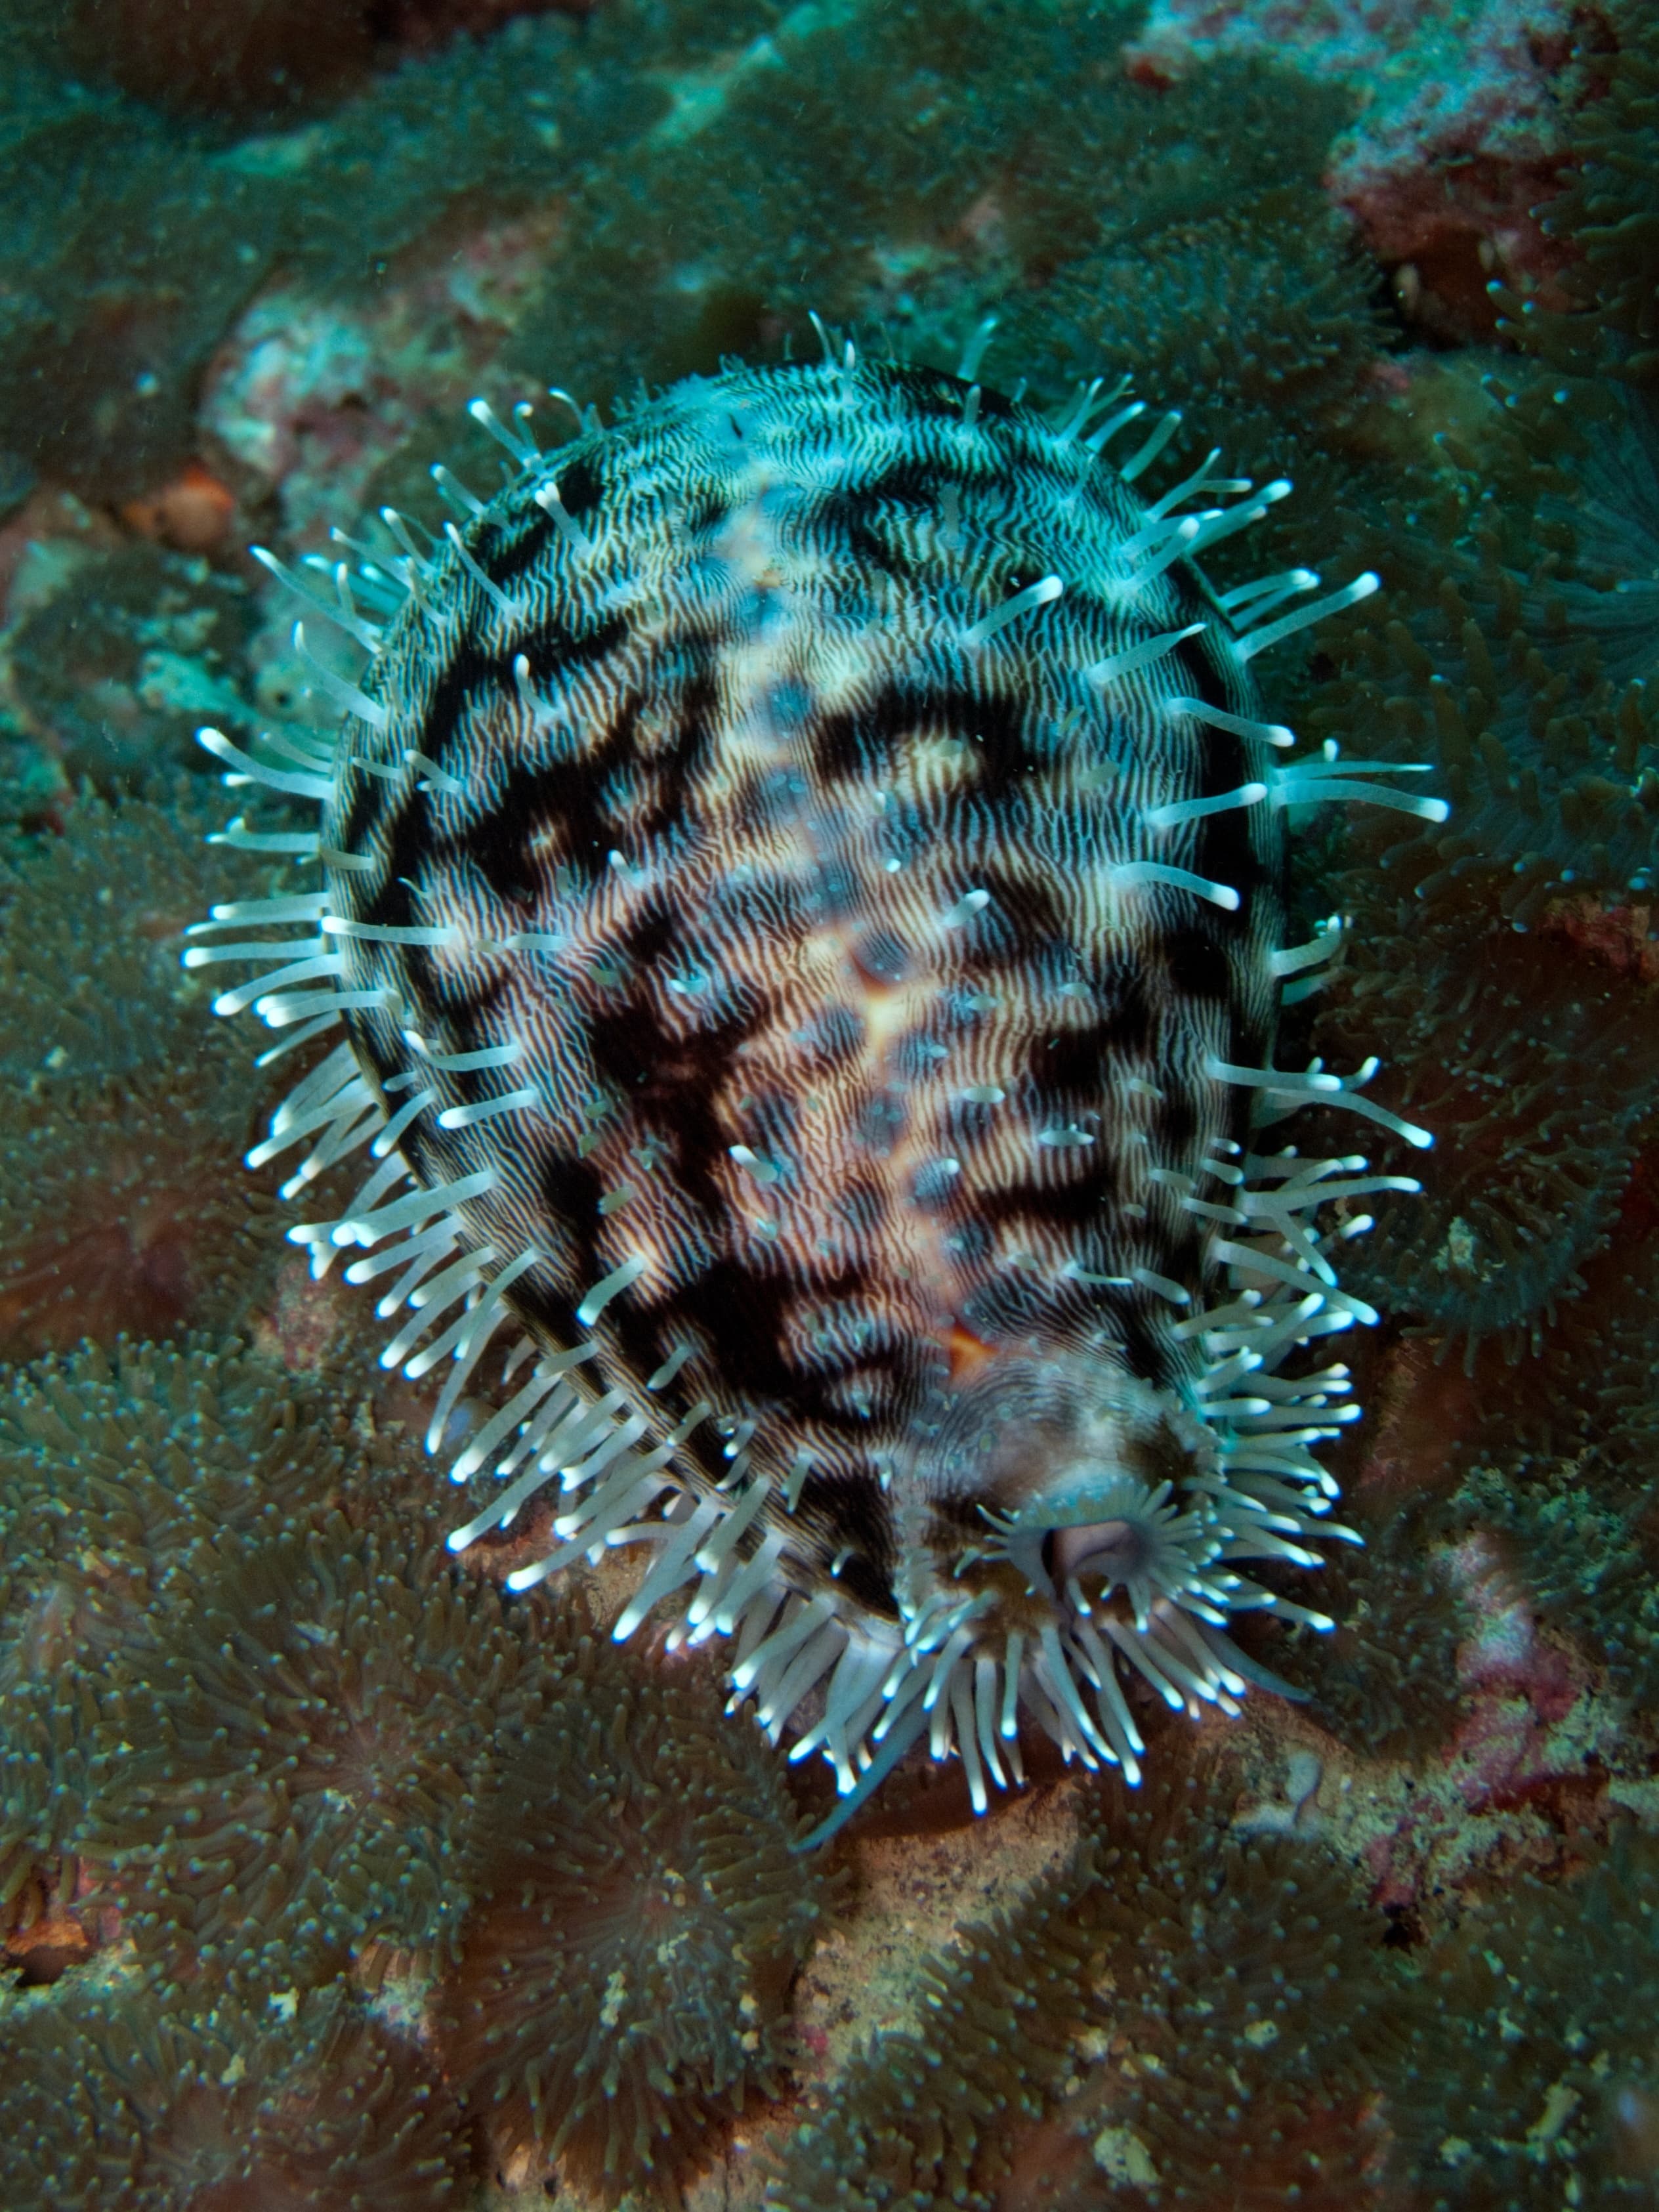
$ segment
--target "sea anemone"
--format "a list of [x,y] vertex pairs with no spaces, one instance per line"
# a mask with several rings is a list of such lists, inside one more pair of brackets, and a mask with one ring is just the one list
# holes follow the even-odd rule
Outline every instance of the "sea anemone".
[[0,874],[5,927],[0,937],[0,1001],[7,1013],[0,1035],[0,1070],[21,1100],[41,1103],[60,1091],[116,1080],[180,1059],[187,1046],[199,1045],[204,996],[200,982],[179,970],[179,955],[186,927],[205,900],[224,898],[249,866],[216,836],[217,817],[202,811],[201,788],[179,782],[160,801],[130,798],[118,805],[86,796],[68,811],[60,835],[43,836]]
[[1352,1263],[1355,1286],[1388,1313],[1429,1323],[1443,1339],[1464,1340],[1469,1358],[1483,1336],[1504,1340],[1510,1358],[1538,1346],[1557,1306],[1582,1288],[1583,1265],[1603,1244],[1617,1215],[1642,1123],[1659,1094],[1659,1032],[1644,1012],[1653,992],[1628,963],[1588,954],[1554,926],[1522,935],[1507,928],[1425,922],[1405,911],[1360,933],[1316,1034],[1327,1051],[1353,1033],[1374,1036],[1389,1054],[1397,1102],[1437,1131],[1437,1176],[1419,1205],[1380,1204],[1376,1227]]
[[1352,531],[1355,544],[1373,553],[1389,592],[1383,620],[1353,625],[1334,646],[1342,672],[1322,688],[1310,725],[1391,762],[1433,757],[1453,806],[1449,823],[1404,825],[1405,835],[1362,828],[1353,850],[1382,868],[1364,896],[1367,911],[1384,898],[1409,900],[1419,920],[1498,916],[1518,929],[1534,928],[1553,902],[1590,896],[1609,905],[1642,896],[1659,877],[1659,691],[1644,680],[1638,623],[1653,563],[1642,472],[1595,459],[1619,434],[1620,407],[1578,386],[1560,386],[1527,363],[1509,380],[1490,380],[1479,439],[1444,434],[1437,477],[1419,465],[1384,519],[1371,515]]
[[1085,1806],[1085,1837],[1072,1861],[988,1925],[968,1929],[922,1972],[923,2030],[880,2034],[844,2070],[827,2109],[797,2130],[768,2198],[781,2212],[827,2212],[830,2207],[1085,2208],[1101,2202],[1223,2207],[1364,2203],[1381,2142],[1366,2110],[1393,2043],[1383,2013],[1401,1980],[1379,1947],[1382,1930],[1353,1900],[1348,1875],[1315,1846],[1286,1838],[1252,1838],[1230,1828],[1230,1789],[1220,1771],[1178,1775],[1164,1769],[1133,1796],[1109,1777]]
[[231,1205],[221,1181],[240,1165],[257,1102],[246,1063],[198,1042],[177,1066],[135,1077],[76,1099],[59,1093],[0,1133],[0,1351],[15,1359],[68,1350],[86,1340],[107,1346],[126,1331],[160,1339],[191,1328],[216,1328],[246,1324],[270,1282],[282,1249],[269,1196],[257,1188]]
[[220,1176],[233,1174],[253,1133],[261,1087],[256,1073],[201,1034],[199,988],[179,971],[179,945],[197,900],[223,890],[228,858],[203,846],[198,819],[183,793],[173,812],[139,800],[116,809],[86,801],[71,813],[64,835],[21,862],[0,886],[5,921],[0,963],[0,1064],[9,1079],[0,1112],[0,1350],[15,1358],[126,1334],[159,1337],[192,1325],[218,1329],[241,1322],[270,1279],[279,1252],[268,1195],[257,1184],[235,1204],[224,1196]]
[[1610,901],[1644,891],[1659,878],[1659,778],[1650,773],[1659,753],[1653,703],[1640,685],[1617,690],[1598,674],[1593,634],[1579,634],[1577,651],[1553,665],[1547,645],[1521,627],[1519,599],[1489,619],[1493,635],[1474,619],[1468,597],[1453,583],[1443,597],[1446,619],[1425,618],[1420,636],[1397,620],[1376,650],[1376,676],[1341,688],[1342,713],[1352,734],[1390,759],[1405,750],[1432,751],[1454,798],[1455,829],[1401,839],[1386,855],[1398,891],[1453,915],[1467,911],[1472,899],[1490,898],[1504,921],[1525,929],[1535,924],[1552,899],[1591,894]]
[[1287,190],[1298,201],[1293,210],[1213,213],[1127,238],[1120,236],[1062,267],[1036,301],[1022,301],[1011,318],[1014,331],[1065,356],[1074,368],[1132,374],[1182,409],[1192,436],[1223,435],[1240,468],[1263,478],[1293,474],[1302,516],[1287,516],[1282,536],[1305,526],[1305,514],[1340,501],[1356,463],[1341,451],[1385,325],[1374,303],[1374,274],[1355,250],[1351,234],[1312,178]]
[[1587,1871],[1552,1881],[1514,1874],[1497,1896],[1468,1903],[1457,1930],[1424,1960],[1422,1999],[1401,2014],[1402,2047],[1389,2069],[1388,2092],[1402,2181],[1424,2212],[1555,2212],[1561,2205],[1608,2208],[1650,2204],[1654,2173],[1632,2160],[1636,2115],[1659,2087],[1659,2063],[1652,2029],[1652,1996],[1659,1965],[1659,1917],[1654,1905],[1659,1851],[1652,1837],[1622,1836]]
[[11,1398],[0,1415],[0,1510],[5,1511],[14,1603],[64,1571],[131,1590],[130,1611],[140,1618],[196,1543],[211,1536],[251,1539],[273,1520],[328,1500],[341,1485],[348,1445],[361,1451],[364,1439],[349,1435],[345,1407],[323,1382],[297,1376],[238,1346],[163,1347],[119,1341],[108,1351],[93,1347],[11,1374]]
[[1601,413],[1586,422],[1582,459],[1569,471],[1570,484],[1540,501],[1542,518],[1569,532],[1572,551],[1571,572],[1538,594],[1545,623],[1552,620],[1552,601],[1558,602],[1575,631],[1594,640],[1603,673],[1612,684],[1659,684],[1659,399],[1653,393],[1623,391],[1604,397]]
[[824,1883],[796,1848],[802,1826],[782,1788],[777,1763],[745,1724],[726,1720],[704,1663],[682,1661],[662,1671],[584,1638],[541,1720],[513,1745],[477,1823],[463,1877],[473,1901],[458,1936],[460,1962],[441,2002],[446,2065],[485,2124],[499,2163],[549,2165],[612,2205],[631,2189],[672,2196],[676,2179],[699,2160],[711,2134],[757,2091],[775,2095],[789,2057],[789,1984],[821,1924]]
[[11,1395],[0,1422],[0,1923],[27,1923],[41,1914],[41,1894],[62,1884],[67,1856],[80,1843],[100,1686],[124,1643],[140,1635],[149,1611],[191,1544],[228,1528],[248,1539],[302,1498],[321,1495],[340,1471],[338,1428],[304,1388],[234,1350],[171,1352],[121,1344],[111,1357],[93,1350],[11,1376]]
[[0,1651],[0,1936],[10,1941],[33,1927],[73,1913],[78,1884],[72,1854],[84,1805],[92,1698],[87,1678],[59,1646],[90,1634],[104,1641],[111,1628],[94,1593],[55,1593],[26,1616],[20,1632],[9,1617]]
[[1630,1709],[1628,1729],[1637,1735],[1659,1692],[1659,1407],[1655,1401],[1659,1275],[1649,1194],[1639,1183],[1613,1248],[1588,1269],[1584,1296],[1565,1310],[1540,1355],[1516,1379],[1522,1386],[1488,1409],[1461,1453],[1462,1481],[1451,1503],[1455,1523],[1492,1530],[1512,1549],[1516,1574],[1547,1622],[1573,1638]]
[[1597,58],[1607,77],[1601,96],[1586,102],[1570,119],[1571,156],[1564,190],[1541,210],[1544,229],[1577,249],[1559,277],[1574,304],[1569,313],[1547,313],[1534,301],[1496,289],[1511,319],[1499,328],[1555,365],[1647,383],[1659,370],[1659,261],[1653,244],[1659,194],[1656,187],[1654,95],[1659,82],[1659,36],[1650,12],[1632,0],[1611,0],[1605,12],[1614,50]]
[[[204,700],[215,699],[229,713],[237,697],[253,614],[253,596],[240,579],[142,541],[66,561],[63,575],[9,629],[4,644],[7,684],[21,719],[76,788],[88,781],[110,796],[137,789],[157,799],[191,767],[190,736]],[[167,884],[152,861],[140,865],[131,881],[138,899]],[[208,866],[200,853],[184,864],[173,896]],[[71,908],[57,922],[74,927],[77,914]],[[187,823],[192,811],[187,801],[179,811]]]
[[1337,1625],[1328,1637],[1297,1630],[1279,1635],[1267,1621],[1252,1644],[1279,1677],[1307,1700],[1306,1711],[1359,1757],[1421,1759],[1446,1743],[1462,1707],[1457,1669],[1458,1650],[1472,1626],[1449,1573],[1443,1535],[1431,1514],[1390,1497],[1380,1501],[1361,1491],[1344,1509],[1363,1543],[1330,1556],[1321,1581],[1321,1597]]
[[1395,1978],[1381,1947],[1384,1923],[1358,1904],[1348,1870],[1303,1839],[1249,1836],[1230,1826],[1230,1787],[1220,1771],[1131,1800],[1109,1779],[1098,1821],[1102,1986],[1078,2054],[1077,2075],[1048,2115],[1050,2134],[1080,2138],[1092,2155],[1066,2186],[1048,2191],[1028,2169],[1017,2202],[1058,2206],[1095,2203],[1103,2173],[1133,2202],[1214,2208],[1362,2203],[1378,2144],[1366,2110],[1389,2039],[1384,2014]]
[[1023,2123],[1035,2122],[1070,2072],[1074,2039],[1086,2028],[1090,1977],[1097,1962],[1094,1843],[1087,1838],[1060,1868],[1034,1881],[1014,1907],[957,1929],[951,1949],[923,1960],[918,1972],[921,2026],[914,2031],[888,2029],[872,2037],[843,2065],[828,2102],[801,2122],[779,2158],[765,2199],[772,2212],[916,2212],[949,2206],[988,2212],[1011,2170],[1007,2139]]
[[0,2130],[6,2145],[8,2212],[65,2212],[70,2206],[114,2212],[434,2212],[455,2205],[466,2155],[454,2103],[426,2052],[380,2025],[343,1986],[282,1993],[254,2010],[220,1993],[209,2002],[119,1979],[38,1996],[0,1998]]
[[163,1595],[108,1669],[89,1784],[84,1849],[108,1868],[129,1927],[147,1957],[191,1957],[240,1988],[283,1987],[347,1963],[372,1942],[428,1960],[452,1940],[464,1903],[459,1846],[499,1735],[510,1741],[534,1715],[547,1666],[533,1663],[527,1616],[504,1621],[494,1586],[451,1568],[429,1518],[413,1514],[359,1528],[339,1510],[318,1510],[198,1540],[173,1568]]

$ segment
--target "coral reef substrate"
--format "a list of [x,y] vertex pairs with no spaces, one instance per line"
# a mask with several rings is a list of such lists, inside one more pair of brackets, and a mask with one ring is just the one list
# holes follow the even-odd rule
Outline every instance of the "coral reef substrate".
[[[1651,2203],[1659,2177],[1652,2029],[1659,1559],[1651,902],[1659,793],[1655,655],[1659,28],[1621,0],[1522,48],[1486,9],[1480,70],[1425,100],[1449,10],[1387,10],[1384,98],[1285,74],[1244,9],[1212,10],[1197,41],[1129,6],[602,0],[590,15],[381,10],[387,36],[277,84],[254,45],[173,52],[167,82],[61,45],[44,9],[14,0],[0,52],[0,177],[15,217],[0,254],[0,2136],[19,2212],[481,2205],[550,2177],[574,2204],[684,2189],[694,2204],[1307,2206],[1472,2212]],[[1139,1796],[1050,1774],[1003,1820],[903,1774],[841,1845],[843,1880],[789,1850],[816,1806],[686,1656],[609,1647],[604,1570],[566,1607],[498,1595],[519,1533],[458,1568],[416,1436],[428,1408],[378,1372],[370,1311],[301,1275],[274,1196],[239,1166],[270,1096],[177,962],[183,928],[216,900],[281,892],[200,835],[219,815],[178,772],[194,720],[295,735],[328,712],[238,544],[258,531],[291,560],[389,501],[443,527],[428,465],[494,481],[449,418],[479,388],[505,413],[556,381],[588,404],[743,354],[817,353],[811,310],[946,368],[982,315],[1000,316],[987,374],[1057,404],[1101,369],[1186,412],[1181,440],[1299,488],[1267,561],[1382,573],[1385,592],[1291,669],[1289,718],[1359,759],[1431,762],[1445,825],[1381,812],[1303,833],[1292,896],[1305,922],[1351,916],[1342,966],[1283,1047],[1342,1066],[1381,1029],[1376,1096],[1435,1124],[1424,1200],[1387,1202],[1349,1256],[1382,1322],[1343,1341],[1370,1416],[1334,1454],[1364,1546],[1326,1571],[1340,1625],[1328,1638],[1261,1620],[1250,1650],[1296,1692],[1209,1732],[1190,1783],[1168,1745]],[[933,1953],[915,1930],[961,1919],[947,1884],[969,1850],[993,1905]]]

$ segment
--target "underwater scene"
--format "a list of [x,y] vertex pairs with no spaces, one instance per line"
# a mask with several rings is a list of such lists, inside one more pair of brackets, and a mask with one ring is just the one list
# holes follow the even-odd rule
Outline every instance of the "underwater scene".
[[0,0],[0,2212],[1577,2212],[1659,2203],[1659,9],[1635,0]]

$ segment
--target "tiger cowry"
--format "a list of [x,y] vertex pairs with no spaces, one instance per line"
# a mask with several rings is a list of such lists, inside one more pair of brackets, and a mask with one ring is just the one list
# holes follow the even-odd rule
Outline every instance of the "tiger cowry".
[[[736,1637],[735,1682],[773,1733],[829,1754],[851,1806],[918,1736],[962,1756],[975,1801],[1018,1774],[1022,1710],[1077,1757],[1139,1768],[1130,1681],[1176,1705],[1233,1704],[1256,1676],[1224,1627],[1243,1607],[1318,1619],[1238,1571],[1261,1559],[1315,1564],[1334,1489],[1312,1448],[1351,1414],[1340,1367],[1293,1378],[1286,1358],[1367,1312],[1340,1291],[1314,1209],[1386,1185],[1358,1161],[1258,1152],[1257,1124],[1315,1097],[1394,1120],[1320,1069],[1271,1079],[1280,988],[1304,988],[1337,939],[1285,951],[1285,805],[1349,794],[1335,758],[1283,761],[1291,733],[1262,718],[1253,652],[1375,582],[1261,622],[1318,580],[1304,570],[1218,599],[1194,558],[1274,498],[1197,471],[1156,501],[1134,489],[1167,427],[1114,468],[1104,451],[1144,410],[1091,391],[1059,424],[958,378],[855,357],[694,379],[547,456],[478,409],[521,466],[431,550],[363,562],[357,590],[398,597],[319,782],[325,972],[259,1003],[276,1024],[343,1022],[347,1042],[276,1115],[270,1147],[302,1121],[387,1156],[339,1220],[301,1228],[321,1266],[356,1245],[411,1250],[398,1358],[451,1367],[447,1414],[501,1327],[522,1328],[512,1399],[462,1450],[458,1472],[487,1486],[465,1543],[560,1486],[544,1559],[520,1585],[611,1542],[643,1546],[647,1570],[618,1630],[686,1590],[678,1635]],[[384,1279],[383,1251],[348,1272]]]

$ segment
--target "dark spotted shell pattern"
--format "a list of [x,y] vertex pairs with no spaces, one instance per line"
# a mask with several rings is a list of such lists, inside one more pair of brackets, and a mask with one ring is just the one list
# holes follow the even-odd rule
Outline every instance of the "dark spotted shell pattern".
[[[232,828],[233,841],[321,862],[320,890],[217,909],[191,956],[274,966],[217,1002],[331,1047],[280,1108],[256,1161],[314,1139],[289,1190],[360,1146],[373,1170],[343,1217],[290,1231],[404,1317],[385,1356],[415,1374],[447,1367],[431,1442],[473,1420],[453,1470],[478,1507],[453,1544],[541,1510],[546,1551],[520,1588],[608,1546],[635,1546],[644,1565],[618,1637],[672,1597],[678,1637],[734,1638],[733,1682],[774,1736],[826,1753],[853,1803],[918,1739],[963,1761],[975,1802],[1018,1776],[1022,1713],[1082,1761],[1139,1769],[1132,1677],[1176,1707],[1235,1706],[1255,1670],[1224,1632],[1242,1607],[1317,1619],[1246,1577],[1256,1560],[1311,1564],[1334,1490],[1313,1448],[1349,1417],[1345,1371],[1290,1355],[1370,1312],[1339,1288],[1316,1208],[1390,1185],[1364,1164],[1265,1149],[1262,1125],[1316,1097],[1402,1127],[1333,1075],[1273,1068],[1280,991],[1315,983],[1340,933],[1284,950],[1286,808],[1365,795],[1425,812],[1265,720],[1249,664],[1262,646],[1374,587],[1373,578],[1265,622],[1319,580],[1301,570],[1218,598],[1194,558],[1281,495],[1215,477],[1215,457],[1153,499],[1137,489],[1175,427],[1167,416],[1115,467],[1106,453],[1145,410],[1092,386],[1056,422],[955,376],[857,358],[850,347],[821,362],[694,378],[548,454],[477,405],[516,467],[487,505],[438,472],[463,520],[423,550],[400,517],[327,609],[371,653],[360,686],[316,666],[347,708],[337,738],[251,755],[205,732],[238,778],[319,799],[319,838]],[[307,924],[301,938],[220,944],[243,924]],[[479,1410],[481,1363],[493,1345],[507,1379]]]

